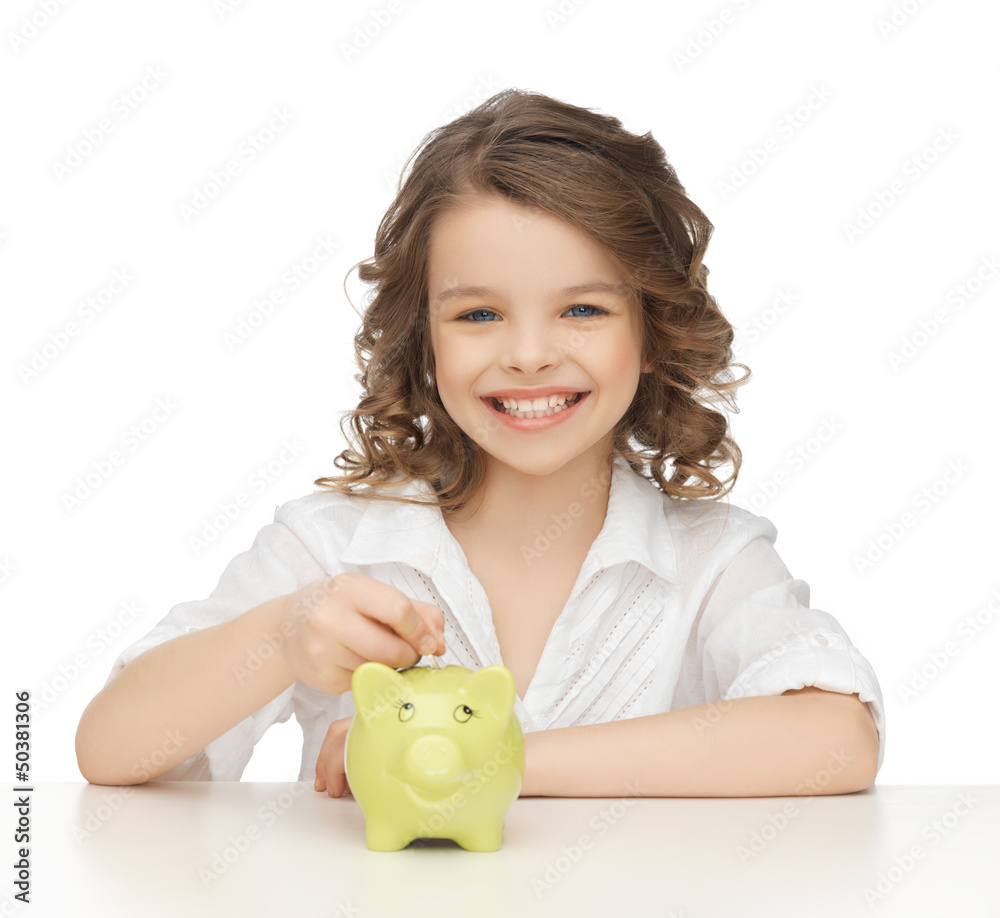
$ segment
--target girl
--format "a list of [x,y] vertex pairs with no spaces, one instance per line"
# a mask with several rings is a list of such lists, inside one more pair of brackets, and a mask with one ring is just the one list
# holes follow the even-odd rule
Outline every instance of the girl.
[[377,233],[374,260],[358,273],[376,289],[355,342],[365,397],[349,416],[357,446],[336,457],[342,477],[317,479],[318,491],[282,505],[248,550],[231,561],[209,599],[176,605],[151,633],[121,654],[104,688],[83,713],[77,736],[78,765],[91,783],[132,784],[155,778],[237,780],[267,727],[295,715],[305,732],[300,778],[337,797],[345,791],[344,740],[353,710],[350,675],[366,659],[406,668],[428,653],[472,669],[503,662],[514,674],[527,755],[523,795],[752,796],[852,792],[872,784],[885,751],[883,702],[873,669],[831,614],[810,608],[808,586],[791,576],[772,547],[777,533],[769,521],[719,501],[735,483],[742,457],[716,404],[732,404],[738,380],[731,373],[734,331],[706,289],[705,251],[713,226],[687,195],[655,139],[625,132],[619,120],[534,93],[506,90],[426,137]]

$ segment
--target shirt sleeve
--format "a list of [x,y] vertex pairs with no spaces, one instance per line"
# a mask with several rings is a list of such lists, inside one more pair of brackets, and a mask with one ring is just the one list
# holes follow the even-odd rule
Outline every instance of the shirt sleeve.
[[779,695],[785,691],[809,686],[845,694],[857,694],[869,707],[879,734],[878,769],[883,763],[885,742],[884,702],[872,664],[856,648],[839,622],[830,613],[809,607],[810,593],[806,582],[792,577],[774,549],[775,528],[762,518],[763,533],[754,535],[719,575],[700,610],[687,662],[698,674],[706,698],[691,704],[756,696]]
[[[179,603],[145,636],[124,650],[115,662],[106,684],[111,682],[126,666],[147,650],[181,635],[230,620],[270,599],[295,591],[311,581],[325,576],[326,572],[287,523],[279,520],[288,504],[276,510],[275,521],[260,530],[250,548],[233,558],[223,572],[217,586],[207,599]],[[239,780],[256,744],[271,725],[286,721],[295,710],[296,692],[301,683],[296,682],[271,701],[184,761],[160,776],[158,780]]]

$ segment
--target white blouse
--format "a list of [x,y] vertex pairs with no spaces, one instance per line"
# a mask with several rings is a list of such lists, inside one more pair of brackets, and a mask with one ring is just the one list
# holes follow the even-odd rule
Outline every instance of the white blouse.
[[[525,732],[624,719],[743,697],[773,695],[807,686],[858,696],[869,706],[879,733],[878,767],[883,765],[885,736],[883,699],[875,672],[831,614],[809,607],[809,585],[791,577],[772,545],[778,533],[770,521],[725,502],[669,498],[618,458],[614,467],[605,522],[586,557],[566,605],[552,628],[523,701],[516,697],[515,710]],[[324,576],[355,570],[393,586],[412,598],[432,603],[444,611],[446,652],[437,660],[474,669],[502,662],[487,596],[438,509],[317,491],[276,507],[274,522],[261,528],[251,547],[231,560],[208,599],[178,603],[147,635],[120,653],[108,681],[144,651],[181,634],[227,621],[272,598],[292,592]],[[270,726],[296,716],[305,736],[298,780],[312,780],[322,741],[331,722],[355,713],[350,691],[333,697],[297,681],[265,706],[162,776],[164,780],[200,779],[239,780],[256,744]],[[423,500],[430,493],[425,484],[413,481],[397,491]]]

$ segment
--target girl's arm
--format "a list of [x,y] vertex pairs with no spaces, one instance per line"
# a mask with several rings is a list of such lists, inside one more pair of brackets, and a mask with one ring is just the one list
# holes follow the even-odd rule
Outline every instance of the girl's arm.
[[617,797],[622,796],[696,797],[732,797],[840,794],[862,790],[874,784],[880,739],[869,708],[858,697],[809,687],[775,696],[748,697],[606,723],[526,733],[526,771],[521,796]]
[[259,666],[250,674],[245,667],[252,651],[281,640],[285,595],[266,602],[226,622],[173,638],[139,655],[94,697],[83,713],[76,733],[76,750],[79,769],[88,782],[105,785],[134,785],[153,779],[182,762],[272,700],[296,680],[282,652],[258,653]]
[[357,572],[314,580],[295,592],[271,599],[228,621],[175,637],[139,655],[102,689],[84,711],[75,737],[79,770],[90,783],[118,785],[144,783],[173,768],[277,697],[297,680],[333,696],[349,690],[354,669],[367,660],[376,660],[394,668],[412,666],[424,653],[443,652],[443,610],[426,602],[412,599],[395,588]]

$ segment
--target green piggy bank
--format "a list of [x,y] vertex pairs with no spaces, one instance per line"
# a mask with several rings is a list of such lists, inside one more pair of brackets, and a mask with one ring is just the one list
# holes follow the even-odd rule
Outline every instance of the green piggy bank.
[[496,664],[476,671],[452,664],[439,669],[420,665],[399,672],[381,663],[366,661],[353,672],[351,688],[356,710],[345,741],[345,771],[351,791],[365,814],[367,848],[380,851],[401,850],[416,838],[448,838],[469,851],[494,851],[500,848],[506,812],[520,793],[525,767],[524,735],[514,709],[516,689],[512,672]]

